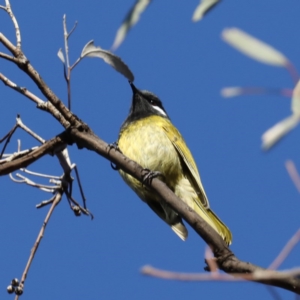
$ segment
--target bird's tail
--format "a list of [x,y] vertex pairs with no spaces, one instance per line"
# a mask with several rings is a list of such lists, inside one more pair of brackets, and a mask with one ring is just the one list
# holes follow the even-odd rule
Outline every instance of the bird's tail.
[[204,208],[203,205],[196,205],[195,204],[194,209],[204,220],[206,222],[216,231],[217,231],[226,243],[228,245],[230,245],[232,241],[232,235],[229,229],[218,217],[210,208]]
[[182,222],[181,220],[180,222],[171,225],[171,228],[184,242],[187,238],[188,234],[188,232],[185,226]]
[[228,245],[230,245],[232,242],[232,235],[229,229],[219,218],[212,210],[208,208],[207,211],[208,215],[215,226],[214,227],[218,233],[219,233],[226,243]]
[[[195,207],[196,211],[213,229],[219,233],[219,234],[223,239],[227,245],[230,245],[232,241],[232,235],[229,229],[218,217],[210,208],[207,209],[202,206],[201,207],[197,206]],[[184,241],[185,241],[188,235],[188,232],[186,228],[182,222],[181,219],[179,221],[176,217],[177,221],[176,223],[170,224],[173,231]]]

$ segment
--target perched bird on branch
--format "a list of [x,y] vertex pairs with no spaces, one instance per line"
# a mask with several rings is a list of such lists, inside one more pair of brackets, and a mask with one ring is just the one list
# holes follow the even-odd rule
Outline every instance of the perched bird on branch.
[[[145,181],[158,176],[160,180],[164,181],[171,190],[205,220],[213,229],[217,231],[227,244],[231,244],[232,236],[230,231],[227,227],[214,213],[210,208],[208,200],[202,184],[198,170],[191,153],[180,133],[171,122],[159,98],[151,92],[138,90],[131,82],[130,84],[133,92],[132,103],[129,114],[122,126],[119,135],[118,142],[118,146],[122,153],[139,164],[144,168],[150,171],[146,176]],[[161,219],[165,221],[182,240],[186,240],[188,232],[179,215],[173,210],[152,191],[135,178],[121,170],[118,170],[125,181],[136,193]]]

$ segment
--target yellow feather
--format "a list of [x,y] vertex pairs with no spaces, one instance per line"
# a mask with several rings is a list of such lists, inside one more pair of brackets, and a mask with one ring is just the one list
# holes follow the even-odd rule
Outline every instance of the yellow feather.
[[[161,172],[164,176],[162,179],[174,192],[180,198],[193,209],[213,228],[220,234],[227,244],[231,243],[232,237],[230,231],[210,209],[208,200],[202,184],[198,170],[192,155],[186,145],[184,140],[179,132],[172,124],[169,119],[154,115],[133,122],[122,128],[119,137],[118,145],[123,153],[130,158],[134,160],[142,166],[151,170]],[[142,200],[146,202],[157,215],[170,225],[173,230],[184,240],[187,238],[187,231],[182,222],[180,217],[168,207],[163,205],[159,198],[152,192],[144,187],[139,181],[122,171],[119,172],[127,183],[139,196]]]

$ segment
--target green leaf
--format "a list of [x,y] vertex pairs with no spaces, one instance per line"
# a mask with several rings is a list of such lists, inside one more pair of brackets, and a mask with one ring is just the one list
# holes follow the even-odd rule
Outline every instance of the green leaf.
[[137,23],[140,18],[141,15],[147,7],[150,4],[151,0],[137,0],[127,15],[121,26],[118,30],[113,44],[112,46],[112,50],[116,50],[121,44],[124,40],[129,30]]
[[298,124],[299,120],[299,116],[298,116],[294,114],[279,122],[268,130],[262,135],[262,146],[266,151],[270,148],[276,143],[284,136],[288,133]]
[[192,21],[196,22],[202,19],[207,12],[211,10],[214,6],[220,2],[220,0],[201,0],[199,4],[196,8],[193,15],[192,20]]
[[84,46],[84,47],[81,54],[81,58],[88,57],[97,57],[102,59],[108,64],[114,68],[117,71],[126,77],[129,81],[133,82],[134,80],[134,76],[133,74],[127,65],[122,61],[120,57],[119,57],[107,50],[105,50],[98,46],[96,47],[94,44],[93,40],[89,42]]
[[240,87],[226,87],[221,90],[221,96],[223,96],[225,98],[235,97],[243,94],[244,89]]
[[222,35],[223,40],[244,54],[262,63],[268,64],[273,66],[286,67],[289,62],[287,58],[280,52],[271,46],[263,42],[241,30],[237,28],[231,28],[223,30]]
[[299,80],[293,91],[292,101],[291,103],[291,107],[293,114],[300,116],[300,80]]
[[65,60],[63,52],[61,48],[60,48],[57,54],[60,60],[61,60],[63,64],[65,64]]

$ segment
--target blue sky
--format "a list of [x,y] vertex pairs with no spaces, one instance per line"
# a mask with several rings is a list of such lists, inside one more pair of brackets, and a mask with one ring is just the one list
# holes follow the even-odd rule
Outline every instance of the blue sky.
[[[275,47],[286,55],[298,68],[300,46],[295,35],[299,26],[299,1],[291,0],[288,5],[279,0],[249,1],[223,1],[200,23],[191,23],[191,16],[199,1],[170,1],[154,1],[116,53],[127,63],[135,75],[135,83],[138,88],[150,90],[160,97],[175,126],[180,130],[193,154],[199,168],[204,186],[213,209],[229,227],[233,234],[232,249],[238,258],[264,267],[268,266],[299,227],[300,197],[285,169],[284,162],[291,158],[300,171],[299,144],[296,139],[300,129],[296,128],[268,153],[261,150],[261,135],[269,128],[290,114],[290,99],[272,95],[256,95],[225,99],[220,96],[220,89],[227,86],[256,86],[280,88],[293,88],[293,83],[286,70],[261,64],[239,53],[221,40],[221,31],[227,27],[238,27]],[[273,299],[265,286],[253,283],[179,282],[144,277],[138,272],[146,263],[158,268],[182,272],[203,272],[205,244],[190,228],[188,241],[183,242],[139,200],[110,166],[109,162],[91,152],[71,147],[70,152],[72,161],[78,165],[89,208],[96,218],[92,221],[86,217],[75,218],[64,199],[54,212],[27,278],[23,299],[165,299]],[[12,1],[12,6],[20,25],[25,54],[54,92],[65,102],[67,98],[62,66],[56,54],[63,45],[62,16],[66,12],[69,29],[77,19],[79,24],[70,41],[70,59],[75,61],[86,43],[92,39],[104,49],[110,49],[116,32],[133,1],[88,1],[82,2],[60,1],[59,5],[50,2],[31,0],[24,2]],[[131,90],[125,78],[98,59],[86,59],[78,65],[72,74],[72,110],[107,142],[116,141],[120,127],[128,112],[131,100]],[[9,299],[5,289],[12,278],[21,276],[37,234],[47,212],[47,208],[36,210],[35,205],[51,196],[38,190],[14,183],[6,176],[1,181],[1,219],[0,299]],[[46,140],[62,131],[62,127],[50,116],[36,109],[33,103],[1,84],[1,123],[0,136],[4,136],[13,125],[17,113],[21,114],[23,122]],[[41,96],[34,84],[13,65],[1,60],[0,72],[18,84]],[[56,158],[46,157],[30,167],[30,170],[58,175],[62,173]],[[18,139],[22,139],[22,149],[36,145],[35,141],[19,130],[12,140],[8,150],[15,151]],[[14,42],[15,38],[10,18],[0,11],[0,31]],[[299,266],[299,246],[298,245],[280,268],[284,269]],[[293,294],[277,289],[283,299],[294,299]]]

